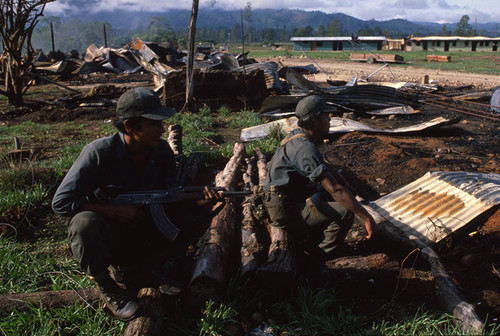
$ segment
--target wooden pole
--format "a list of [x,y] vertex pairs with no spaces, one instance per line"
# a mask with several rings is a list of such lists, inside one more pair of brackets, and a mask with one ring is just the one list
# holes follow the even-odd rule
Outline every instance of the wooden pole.
[[52,49],[52,50],[55,55],[55,48],[54,37],[53,26],[52,22],[50,23],[51,33]]
[[185,104],[183,109],[192,105],[193,93],[193,79],[194,57],[195,42],[196,32],[196,24],[197,16],[198,12],[199,0],[193,0],[192,12],[189,30],[189,45],[187,58],[186,81],[186,97]]
[[104,45],[106,49],[107,47],[107,39],[106,26],[104,23],[103,25],[104,41]]

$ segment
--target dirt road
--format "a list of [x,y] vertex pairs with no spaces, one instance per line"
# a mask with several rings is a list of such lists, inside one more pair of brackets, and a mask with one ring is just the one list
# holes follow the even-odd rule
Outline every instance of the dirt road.
[[[320,73],[308,76],[309,79],[318,82],[324,82],[328,79],[333,80],[348,80],[358,73],[358,79],[364,79],[370,76],[369,81],[396,81],[415,82],[419,83],[424,76],[428,75],[430,80],[433,80],[444,85],[453,86],[475,85],[477,89],[490,88],[500,86],[500,76],[446,71],[420,68],[410,65],[400,66],[389,65],[388,67],[380,68],[384,65],[380,63],[370,64],[358,62],[345,62],[328,60],[301,58],[270,58],[265,60],[279,62],[286,66],[290,66],[314,64]],[[379,70],[375,75],[369,76],[378,70]],[[258,61],[264,61],[263,59]]]

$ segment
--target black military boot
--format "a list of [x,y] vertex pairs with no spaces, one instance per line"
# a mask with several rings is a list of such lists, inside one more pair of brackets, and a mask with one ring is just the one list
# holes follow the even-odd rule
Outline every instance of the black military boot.
[[101,297],[105,302],[107,307],[116,318],[123,321],[129,321],[136,317],[136,315],[139,309],[139,304],[128,296],[128,294],[126,290],[122,288],[106,273],[106,274],[95,278]]

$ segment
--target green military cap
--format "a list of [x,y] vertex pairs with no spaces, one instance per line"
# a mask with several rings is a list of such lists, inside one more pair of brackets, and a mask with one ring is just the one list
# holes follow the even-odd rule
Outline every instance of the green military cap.
[[163,106],[159,97],[153,90],[143,87],[138,87],[127,91],[121,95],[118,101],[116,111],[118,117],[122,119],[137,117],[141,116],[148,119],[157,120],[162,120],[172,116],[175,112],[175,110]]
[[326,105],[323,99],[318,96],[312,95],[307,97],[300,100],[296,107],[295,114],[299,119],[303,120],[307,120],[316,116],[323,112],[328,112],[325,111]]

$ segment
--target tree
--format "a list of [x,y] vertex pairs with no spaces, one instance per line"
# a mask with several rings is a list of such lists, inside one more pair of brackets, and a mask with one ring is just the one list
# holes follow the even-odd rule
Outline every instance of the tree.
[[343,29],[341,24],[338,19],[333,19],[330,23],[326,29],[327,36],[341,36],[343,33]]
[[443,25],[441,31],[441,36],[449,36],[448,32],[447,27],[446,25]]
[[242,14],[243,18],[247,23],[246,27],[246,34],[244,35],[248,36],[249,43],[253,42],[252,41],[252,36],[251,38],[252,32],[252,9],[251,2],[247,2],[247,4],[243,10]]
[[172,28],[166,17],[160,16],[151,16],[148,26],[146,30],[141,37],[145,40],[152,42],[159,43],[171,40],[175,40],[176,36],[172,29]]
[[457,23],[457,27],[454,33],[457,36],[472,36],[473,34],[472,28],[468,23],[470,19],[468,15],[463,15],[459,22]]
[[[32,46],[32,37],[33,31],[44,11],[46,4],[56,0],[0,0],[0,33],[2,41],[3,53],[2,71],[5,73],[5,88],[0,90],[0,94],[7,96],[8,104],[19,105],[23,105],[24,78],[32,64],[34,50]],[[23,49],[26,48],[26,57],[23,57]]]
[[313,27],[311,26],[307,26],[305,27],[294,28],[293,31],[293,35],[297,37],[308,37],[313,36]]
[[317,34],[315,34],[319,37],[327,36],[326,35],[326,30],[324,26],[322,25],[321,24],[318,28]]

